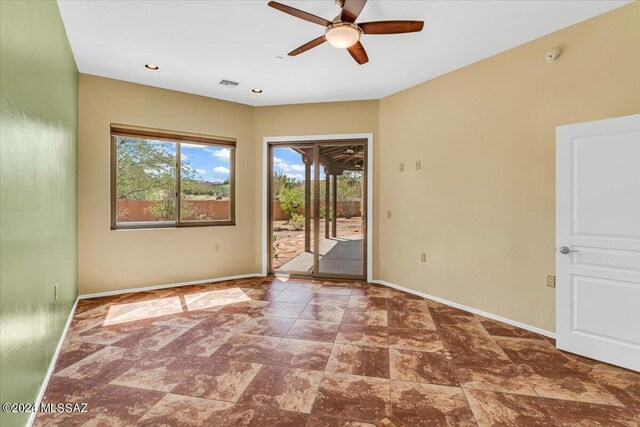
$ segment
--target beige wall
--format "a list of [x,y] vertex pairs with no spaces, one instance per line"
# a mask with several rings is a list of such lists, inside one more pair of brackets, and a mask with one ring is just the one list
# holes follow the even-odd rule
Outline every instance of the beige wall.
[[[393,207],[392,220],[382,219],[379,237],[380,259],[378,278],[551,331],[555,329],[555,289],[545,287],[545,275],[555,272],[555,127],[559,125],[640,113],[640,4],[636,3],[558,32],[381,100],[380,109],[380,187],[379,205],[382,212]],[[546,63],[544,53],[555,45],[563,45],[563,54],[557,63]],[[419,263],[420,252],[427,252],[428,263]],[[422,161],[422,170],[415,171],[415,160]],[[405,172],[398,172],[401,161],[407,165]]]
[[[312,104],[256,108],[235,103],[83,74],[80,78],[79,170],[79,291],[84,294],[261,272],[262,136],[377,132],[377,101]],[[236,169],[236,195],[237,225],[228,227],[205,227],[172,229],[110,230],[110,166],[109,123],[117,123],[231,137],[237,138]],[[215,253],[214,246],[218,242],[221,251]]]
[[[85,75],[80,80],[79,216],[80,294],[261,271],[262,145],[265,136],[374,132],[374,277],[548,330],[554,330],[555,290],[545,287],[545,274],[554,274],[555,171],[555,126],[640,112],[640,4],[636,3],[558,32],[381,100],[265,107],[255,108],[227,102]],[[109,125],[114,122],[234,137],[238,139],[237,168],[237,227],[120,231],[109,230]],[[563,45],[563,56],[552,65],[543,59],[547,48]],[[420,252],[427,252],[428,263],[419,263]],[[386,211],[393,206],[392,219],[386,219]],[[221,244],[221,252],[214,252],[214,242]],[[398,172],[401,161],[407,165],[403,173]],[[417,159],[423,163],[419,172],[414,165]]]
[[[82,294],[259,272],[255,256],[255,236],[256,184],[254,167],[256,154],[253,141],[253,108],[249,106],[87,75],[80,76],[79,171],[79,290]],[[111,122],[237,138],[236,170],[237,198],[237,225],[233,227],[206,227],[171,229],[133,230],[110,231],[110,143],[109,126]],[[221,246],[218,252],[213,249],[216,242]]]

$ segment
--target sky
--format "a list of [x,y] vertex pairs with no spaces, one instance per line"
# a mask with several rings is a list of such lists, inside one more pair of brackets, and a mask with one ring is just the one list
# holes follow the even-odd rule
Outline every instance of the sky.
[[[298,181],[304,181],[304,175],[305,167],[301,155],[290,148],[274,147],[273,152],[273,170],[277,172],[284,172],[285,175]],[[320,168],[320,180],[324,179],[324,175],[323,168]],[[312,169],[312,178],[313,176],[313,167]]]
[[[181,143],[181,149],[182,161],[189,163],[196,173],[196,179],[217,183],[220,183],[229,178],[230,170],[230,151],[228,148],[184,143]],[[274,171],[283,172],[289,177],[299,181],[304,181],[304,172],[305,168],[301,155],[290,148],[280,147],[273,148],[273,157]],[[324,173],[321,167],[321,179],[324,179]]]
[[[195,173],[195,179],[205,181],[216,183],[221,183],[230,177],[230,148],[185,143],[181,143],[181,155],[183,163],[188,163],[193,169]],[[304,181],[304,175],[305,167],[300,154],[292,149],[287,147],[274,147],[273,152],[273,171],[282,172],[287,176],[299,182]],[[324,179],[324,168],[320,167],[320,180]],[[175,154],[174,146],[170,145],[167,150]],[[157,141],[157,143],[165,145],[165,141]]]
[[221,183],[230,177],[230,148],[182,143],[181,150],[182,162],[188,162],[197,174],[196,179],[217,183]]

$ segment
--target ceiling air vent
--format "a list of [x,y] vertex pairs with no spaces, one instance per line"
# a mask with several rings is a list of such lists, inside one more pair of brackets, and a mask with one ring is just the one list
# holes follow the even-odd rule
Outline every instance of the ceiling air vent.
[[221,79],[223,80],[220,80],[219,85],[222,86],[230,88],[234,88],[238,86],[240,84],[237,82],[225,79]]

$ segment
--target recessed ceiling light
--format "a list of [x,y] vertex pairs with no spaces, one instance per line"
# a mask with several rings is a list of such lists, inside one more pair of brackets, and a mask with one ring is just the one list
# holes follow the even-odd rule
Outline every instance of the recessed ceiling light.
[[145,64],[145,66],[147,69],[154,70],[158,70],[159,68],[158,66],[154,64],[148,63],[149,64]]
[[263,89],[256,88],[252,89],[252,92],[258,94],[259,94],[263,92],[262,90]]

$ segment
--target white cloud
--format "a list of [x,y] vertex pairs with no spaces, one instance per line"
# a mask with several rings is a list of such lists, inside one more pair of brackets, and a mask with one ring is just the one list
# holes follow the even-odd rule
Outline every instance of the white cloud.
[[184,142],[180,144],[182,145],[180,146],[185,147],[190,147],[199,148],[203,148],[203,146],[201,145],[189,143],[184,143]]
[[295,176],[300,174],[292,174],[295,172],[305,172],[305,165],[296,163],[290,163],[286,160],[276,157],[273,158],[274,166],[274,170],[281,171],[288,176],[290,175]]
[[223,148],[225,149],[219,149],[212,152],[212,154],[215,158],[228,160],[229,158],[230,160],[230,149],[229,149]]
[[144,169],[144,172],[151,175],[158,175],[162,172],[160,170],[156,169]]
[[284,174],[289,178],[293,179],[297,181],[303,181],[304,179],[304,175],[300,174],[286,173]]
[[205,175],[206,174],[206,170],[204,169],[195,169],[196,172],[201,175]]
[[226,174],[230,173],[230,170],[227,168],[222,166],[218,166],[214,168],[214,172],[222,174]]
[[187,160],[188,160],[188,156],[186,154],[182,153],[181,154],[181,159],[182,161]]

